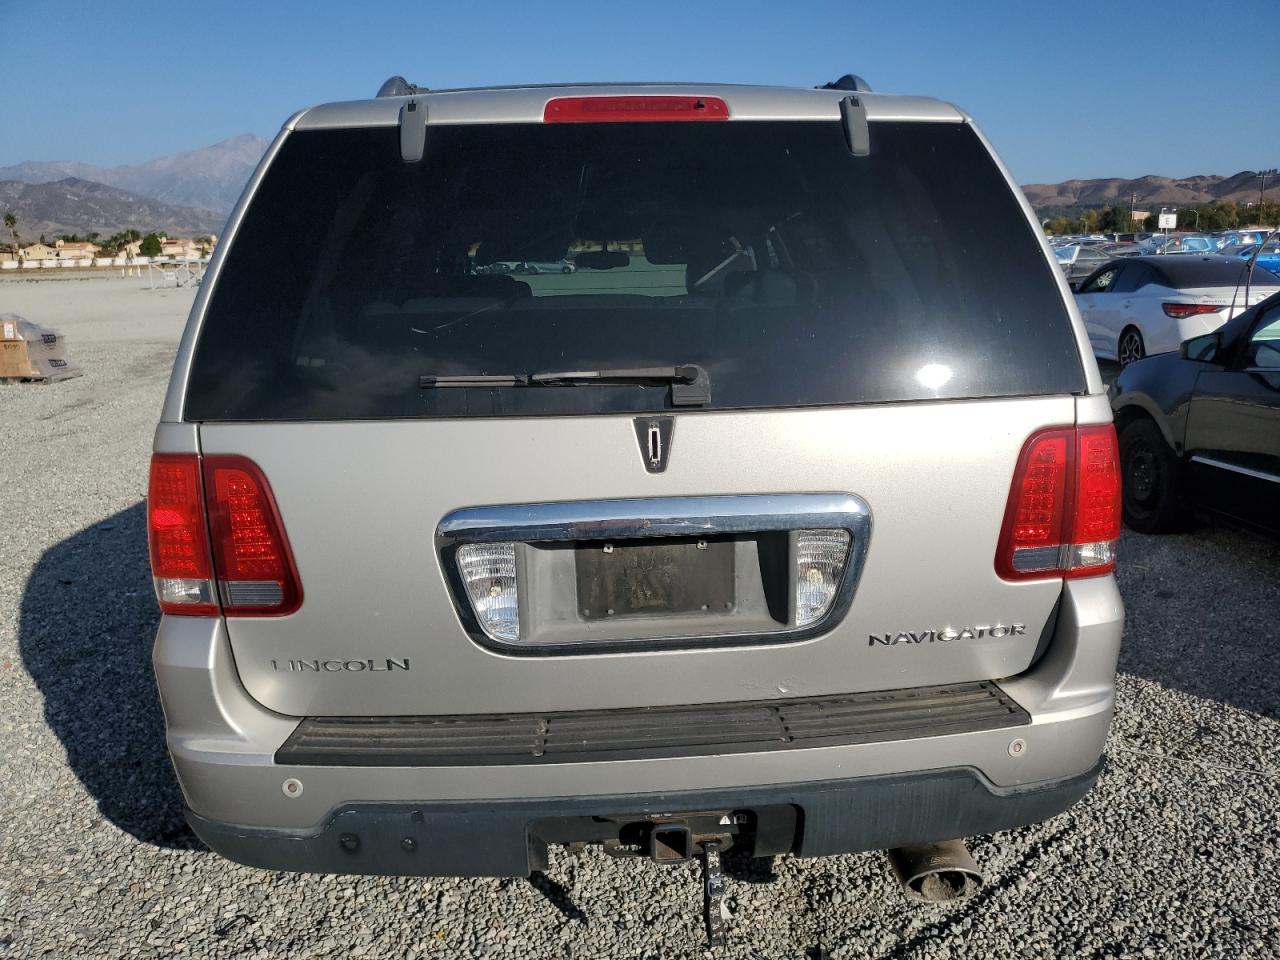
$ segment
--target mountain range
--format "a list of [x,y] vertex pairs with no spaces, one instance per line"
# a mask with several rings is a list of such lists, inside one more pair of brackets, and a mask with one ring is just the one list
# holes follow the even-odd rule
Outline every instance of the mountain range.
[[1101,207],[1118,203],[1127,205],[1136,194],[1136,207],[1141,208],[1162,204],[1183,206],[1219,202],[1256,203],[1259,196],[1260,181],[1254,171],[1245,171],[1229,176],[1202,175],[1183,178],[1173,178],[1150,175],[1128,180],[1114,178],[1086,180],[1071,180],[1055,184],[1029,184],[1022,188],[1033,208],[1078,208]]
[[26,162],[0,168],[0,181],[11,180],[34,184],[49,183],[73,178],[102,184],[172,205],[194,207],[220,212],[225,219],[268,145],[268,141],[253,134],[243,134],[200,149],[156,158],[140,164],[100,167],[78,161]]
[[[146,232],[161,230],[174,237],[221,233],[226,217],[222,212],[167,203],[73,176],[52,182],[29,183],[0,179],[0,211],[15,214],[20,242],[30,243],[43,236],[49,239],[61,234],[97,232],[105,237],[128,228]],[[7,230],[0,233],[0,243],[9,239]]]

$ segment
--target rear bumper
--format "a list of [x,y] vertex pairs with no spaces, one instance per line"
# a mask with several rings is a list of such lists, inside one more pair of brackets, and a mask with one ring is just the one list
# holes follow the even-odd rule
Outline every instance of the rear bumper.
[[319,830],[303,831],[241,826],[210,820],[188,810],[187,819],[198,836],[214,851],[236,862],[265,869],[320,873],[436,876],[523,876],[546,867],[548,843],[592,839],[583,818],[670,816],[696,811],[742,812],[774,807],[792,807],[794,827],[770,838],[775,845],[755,848],[757,853],[791,852],[807,857],[889,848],[993,832],[1041,821],[1065,811],[1089,790],[1104,766],[1101,760],[1085,773],[1053,781],[1008,788],[995,787],[973,768],[954,768],[910,774],[724,790],[515,800],[343,805]]
[[[772,804],[791,805],[804,814],[788,848],[805,855],[907,844],[1008,828],[1055,814],[1076,800],[1096,775],[1113,708],[1115,667],[1124,613],[1113,577],[1068,582],[1064,589],[1053,635],[1033,668],[997,686],[1020,709],[1016,725],[973,730],[938,725],[892,741],[877,738],[783,750],[708,751],[703,755],[646,755],[627,760],[577,756],[566,762],[526,763],[343,766],[333,762],[279,763],[276,755],[300,727],[300,719],[266,711],[239,682],[222,622],[197,618],[163,617],[153,656],[166,716],[169,751],[196,831],[211,847],[236,860],[279,869],[468,874],[523,874],[539,861],[536,824],[558,818],[706,808],[734,810]],[[334,850],[335,838],[349,833],[359,838],[367,860]],[[409,835],[424,866],[407,871],[397,845]],[[403,832],[407,814],[421,813],[421,839]]]

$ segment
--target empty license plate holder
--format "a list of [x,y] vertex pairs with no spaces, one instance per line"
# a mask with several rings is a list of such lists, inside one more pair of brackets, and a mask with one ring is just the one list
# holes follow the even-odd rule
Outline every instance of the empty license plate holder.
[[656,538],[624,541],[580,543],[575,552],[578,610],[584,620],[732,613],[735,601],[735,543],[730,539]]

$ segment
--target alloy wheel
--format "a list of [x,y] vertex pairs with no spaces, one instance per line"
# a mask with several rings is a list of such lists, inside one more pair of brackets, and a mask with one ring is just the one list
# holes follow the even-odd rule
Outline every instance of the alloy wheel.
[[1131,329],[1124,332],[1120,339],[1117,353],[1119,362],[1122,366],[1144,357],[1144,348],[1141,336],[1136,330]]

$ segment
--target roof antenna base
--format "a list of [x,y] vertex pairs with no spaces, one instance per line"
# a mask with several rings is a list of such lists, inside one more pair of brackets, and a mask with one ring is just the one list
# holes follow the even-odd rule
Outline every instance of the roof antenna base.
[[837,79],[815,88],[820,89],[840,90],[858,93],[872,92],[872,89],[865,79],[855,74],[847,73]]
[[377,98],[397,97],[427,92],[428,88],[410,84],[404,77],[396,75],[391,77],[383,83],[376,94]]

